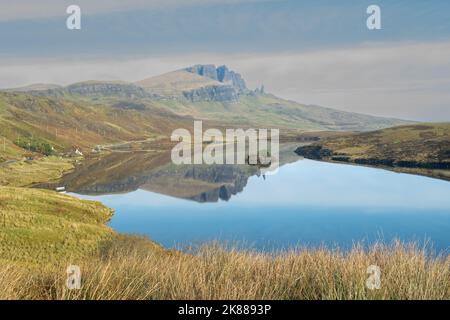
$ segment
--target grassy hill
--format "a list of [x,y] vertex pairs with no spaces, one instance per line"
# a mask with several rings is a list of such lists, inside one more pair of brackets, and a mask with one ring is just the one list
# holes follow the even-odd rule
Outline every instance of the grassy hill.
[[20,92],[39,91],[51,90],[54,89],[61,88],[62,86],[54,84],[40,83],[35,83],[37,84],[32,84],[27,86],[15,88],[7,89],[4,91],[11,92]]
[[310,158],[367,165],[382,166],[406,172],[417,173],[446,179],[450,179],[450,123],[429,123],[402,126],[358,134],[330,137],[314,145],[297,149],[297,153],[306,157]]
[[137,82],[135,83],[149,91],[163,96],[176,97],[181,95],[183,91],[187,91],[208,86],[222,86],[223,84],[217,81],[182,70],[178,70],[158,76],[152,77]]
[[0,164],[0,186],[29,186],[38,183],[53,181],[60,178],[74,168],[74,159],[52,156],[47,157],[42,157],[31,160],[26,159],[24,160],[10,161],[5,164]]
[[13,159],[21,159],[34,149],[28,146],[36,145],[54,149],[56,153],[66,152],[78,148],[85,153],[90,152],[95,145],[107,145],[130,141],[140,141],[150,139],[168,138],[175,128],[192,128],[193,119],[202,119],[205,127],[225,128],[236,127],[279,128],[282,135],[289,135],[293,132],[317,131],[368,130],[383,128],[405,123],[404,121],[343,112],[321,107],[303,105],[265,94],[248,93],[239,95],[239,99],[233,103],[214,101],[204,101],[192,102],[181,99],[157,99],[153,97],[127,96],[126,92],[132,85],[127,84],[124,89],[120,83],[108,84],[94,82],[72,85],[77,88],[76,94],[55,89],[26,92],[0,92],[0,162]]
[[[377,245],[366,251],[359,245],[349,252],[320,248],[312,250],[295,249],[277,254],[226,249],[214,244],[206,245],[194,252],[179,252],[165,250],[148,239],[116,234],[104,224],[111,217],[111,210],[96,202],[82,200],[50,191],[20,188],[0,187],[0,295],[0,299],[115,299],[346,299],[449,299],[450,290],[449,275],[450,258],[441,256],[432,257],[416,246],[396,244],[391,246]],[[81,290],[68,290],[66,286],[66,268],[71,265],[78,265],[81,271]],[[368,266],[375,264],[382,269],[381,288],[377,290],[369,290],[366,286]]]
[[159,105],[146,102],[138,105],[128,101],[123,101],[119,98],[107,101],[101,101],[70,95],[66,97],[41,96],[24,93],[10,93],[0,92],[0,138],[5,138],[9,147],[8,154],[21,153],[10,146],[19,140],[30,141],[37,140],[44,143],[49,143],[58,151],[72,149],[76,146],[88,152],[94,145],[153,138],[163,135],[167,136],[172,129],[188,125],[187,119],[183,119],[170,111],[162,109]]
[[24,263],[35,265],[43,265],[56,262],[66,258],[80,258],[95,252],[101,242],[112,236],[112,230],[104,225],[112,215],[111,210],[96,202],[82,201],[73,197],[50,191],[34,189],[6,187],[0,187],[0,261]]
[[134,83],[121,81],[88,81],[76,83],[65,87],[39,84],[15,89],[0,91],[0,135],[13,143],[21,137],[51,144],[56,150],[65,150],[76,146],[88,151],[94,145],[146,139],[158,136],[169,136],[174,128],[191,128],[193,118],[207,121],[211,127],[248,127],[277,128],[283,131],[364,131],[375,130],[410,123],[405,121],[346,112],[318,106],[306,105],[282,99],[258,90],[252,91],[245,88],[245,84],[238,74],[226,69],[227,75],[236,81],[240,86],[236,88],[232,80],[221,82],[217,79],[184,70],[180,70],[142,80]]
[[[50,182],[73,168],[77,159],[59,156],[75,149],[88,153],[95,145],[120,146],[117,152],[108,155],[86,154],[85,165],[99,174],[87,174],[82,170],[71,174],[78,182],[74,187],[104,185],[120,191],[124,177],[130,177],[130,167],[134,176],[152,175],[168,161],[167,153],[157,153],[175,128],[191,128],[193,119],[205,120],[205,127],[248,127],[279,128],[284,133],[324,130],[339,131],[344,130],[361,131],[378,129],[406,123],[400,120],[375,117],[296,103],[257,91],[243,90],[232,101],[216,100],[200,99],[212,87],[222,88],[228,85],[194,74],[176,72],[136,83],[93,81],[78,83],[65,87],[41,84],[0,92],[0,289],[0,299],[449,299],[449,258],[431,257],[416,247],[397,245],[392,247],[376,246],[367,251],[357,248],[347,253],[336,250],[293,250],[279,255],[225,250],[215,245],[208,245],[197,252],[183,253],[164,250],[149,239],[115,234],[106,224],[113,212],[98,202],[85,201],[57,192],[20,187],[39,182]],[[415,161],[444,160],[448,158],[448,126],[417,125],[386,131],[334,138],[325,141],[327,148],[336,148],[336,153],[352,159],[369,159],[371,153],[381,156],[404,147],[398,157],[408,160],[415,154]],[[190,197],[221,185],[200,181],[187,194],[184,190],[193,181],[183,183],[174,170],[166,170],[171,176],[171,184],[161,183],[156,179],[154,184],[144,184],[145,188],[158,190],[175,196]],[[375,263],[383,269],[383,287],[372,292],[366,288],[367,266]],[[67,265],[80,265],[82,272],[82,289],[68,292],[65,286]],[[132,157],[126,152],[133,151],[128,141],[138,141],[153,151]],[[186,99],[185,92],[197,89],[196,101]],[[417,143],[424,143],[422,157],[417,155]],[[238,75],[229,73],[230,77],[239,83]]]
[[[367,250],[357,246],[350,252],[322,249],[309,250],[295,249],[277,254],[225,249],[213,244],[207,245],[194,252],[179,252],[165,250],[148,239],[117,234],[105,225],[113,213],[99,203],[80,199],[50,191],[22,188],[0,187],[0,299],[229,299],[449,299],[449,270],[450,258],[446,257],[432,257],[414,245],[395,244],[391,246],[377,245]],[[382,281],[380,290],[370,290],[366,287],[367,267],[374,263],[382,269]],[[78,265],[81,270],[81,290],[68,291],[65,285],[67,277],[66,268],[70,265]]]
[[368,131],[408,123],[402,120],[376,117],[354,113],[340,111],[324,107],[305,105],[296,102],[285,100],[269,94],[249,94],[245,95],[241,95],[237,103],[226,104],[220,103],[197,103],[185,106],[190,110],[186,113],[195,116],[218,121],[222,118],[222,121],[245,126],[253,126],[270,128],[291,129],[305,131],[318,131],[325,130],[348,131]]

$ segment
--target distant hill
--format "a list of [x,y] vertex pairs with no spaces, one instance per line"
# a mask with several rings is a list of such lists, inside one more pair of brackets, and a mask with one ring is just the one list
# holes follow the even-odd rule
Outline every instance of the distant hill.
[[61,88],[63,87],[55,84],[51,84],[37,83],[36,84],[32,84],[27,86],[15,88],[7,89],[3,91],[12,92],[22,92],[39,91],[43,91]]
[[136,82],[135,84],[146,89],[148,91],[163,96],[176,98],[182,96],[183,92],[187,92],[206,87],[211,87],[215,86],[220,87],[225,85],[216,80],[183,70],[178,70],[161,75],[149,78]]
[[[116,143],[124,141],[143,140],[162,136],[167,137],[175,128],[192,126],[192,120],[186,117],[182,117],[156,104],[145,102],[141,104],[125,99],[114,98],[107,101],[96,101],[92,97],[84,98],[68,94],[64,96],[43,96],[20,92],[9,93],[4,92],[0,94],[0,136],[6,139],[6,158],[23,156],[16,146],[19,142],[24,148],[33,143],[47,143],[54,147],[59,152],[73,149],[77,147],[84,151],[89,151],[96,145]],[[3,145],[0,149],[0,159],[4,152],[3,141],[0,141]]]
[[299,155],[309,158],[319,160],[332,161],[390,168],[400,171],[422,174],[445,179],[450,179],[450,123],[426,123],[402,126],[369,132],[340,136],[334,136],[309,146],[300,147],[296,151]]
[[239,93],[246,92],[248,90],[246,84],[244,80],[240,74],[228,69],[228,67],[224,65],[220,66],[216,68],[215,65],[194,65],[194,66],[186,68],[184,70],[191,73],[196,74],[205,78],[209,78],[211,79],[232,87]]
[[145,79],[134,83],[144,88],[150,93],[156,94],[165,97],[184,99],[191,102],[212,101],[227,103],[227,102],[236,103],[240,95],[248,92],[245,82],[241,75],[235,72],[230,70],[225,66],[221,66],[217,68],[213,65],[196,65],[184,69],[171,72],[158,76]]
[[252,90],[248,89],[242,76],[224,66],[216,67],[212,65],[197,65],[139,81],[134,83],[122,81],[86,81],[72,84],[64,87],[51,84],[38,84],[20,88],[0,91],[0,135],[12,142],[25,136],[25,143],[33,139],[48,143],[60,151],[76,146],[87,149],[97,144],[146,139],[150,137],[161,136],[168,137],[174,128],[190,128],[194,119],[200,119],[215,127],[244,127],[277,128],[281,130],[308,131],[365,131],[374,130],[410,123],[406,121],[396,119],[377,117],[288,101],[267,93],[262,89]]

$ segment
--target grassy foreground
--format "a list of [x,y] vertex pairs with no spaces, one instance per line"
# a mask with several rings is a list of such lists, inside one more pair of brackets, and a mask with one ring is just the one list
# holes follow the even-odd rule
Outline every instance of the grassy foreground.
[[51,264],[69,257],[82,257],[96,252],[100,241],[110,238],[113,233],[111,229],[105,225],[112,214],[111,210],[96,202],[88,201],[83,201],[73,197],[51,191],[34,189],[9,187],[0,187],[0,261],[13,262],[27,266]]
[[[368,250],[356,247],[350,252],[322,249],[293,250],[277,254],[266,254],[248,251],[227,250],[215,244],[207,245],[192,253],[165,250],[148,239],[117,234],[105,225],[112,214],[111,210],[96,202],[82,200],[52,191],[0,186],[0,299],[450,299],[450,257],[429,257],[426,252],[413,245],[394,244],[390,246],[377,245]],[[81,290],[68,290],[66,286],[67,275],[66,270],[69,265],[78,265],[81,270]],[[381,268],[381,289],[370,290],[366,287],[367,269],[371,264]]]
[[[194,254],[170,252],[148,245],[148,240],[130,237],[116,237],[95,256],[80,262],[82,285],[81,290],[68,290],[65,285],[67,267],[73,260],[32,272],[4,264],[0,264],[0,299],[450,299],[450,260],[443,258],[431,259],[422,251],[413,246],[394,245],[390,247],[375,246],[368,253],[358,247],[346,254],[336,251],[323,250],[292,251],[277,255],[225,250],[214,245],[206,246]],[[368,277],[367,267],[373,263],[381,268],[381,289],[369,291],[365,284]]]
[[34,183],[45,182],[56,180],[62,176],[65,173],[73,169],[73,159],[54,156],[50,156],[48,157],[43,157],[32,160],[18,160],[10,164],[4,165],[0,167],[0,185],[7,186],[14,186],[19,187],[24,186],[28,186]]

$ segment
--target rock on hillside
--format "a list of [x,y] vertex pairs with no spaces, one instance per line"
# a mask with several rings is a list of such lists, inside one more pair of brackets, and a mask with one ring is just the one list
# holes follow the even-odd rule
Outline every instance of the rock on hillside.
[[71,94],[88,95],[119,96],[133,98],[135,97],[140,98],[144,98],[150,96],[144,89],[133,84],[128,83],[116,82],[107,82],[87,81],[73,84],[66,87],[65,90]]
[[233,87],[229,86],[208,86],[188,91],[184,91],[183,94],[184,98],[185,98],[192,102],[208,101],[229,102],[236,102],[238,99],[238,95],[236,91]]
[[247,88],[244,80],[240,74],[228,69],[228,67],[224,65],[217,68],[213,65],[196,65],[184,69],[189,72],[197,74],[201,76],[207,77],[220,82],[231,86],[236,89],[239,94],[247,90]]

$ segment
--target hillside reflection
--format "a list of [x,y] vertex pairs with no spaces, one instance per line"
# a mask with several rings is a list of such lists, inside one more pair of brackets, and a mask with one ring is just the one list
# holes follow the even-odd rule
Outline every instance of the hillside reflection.
[[[123,153],[116,152],[104,157],[87,160],[56,184],[39,185],[39,187],[53,188],[57,186],[65,186],[66,191],[86,195],[101,195],[131,192],[140,189],[179,198],[192,200],[198,202],[216,202],[220,200],[228,200],[233,196],[243,191],[247,184],[248,178],[255,175],[261,176],[259,168],[255,166],[243,165],[177,165],[173,164],[170,158],[170,150],[162,152],[154,153],[143,152]],[[288,144],[280,146],[280,165],[299,160],[299,158],[293,151],[298,144]]]

